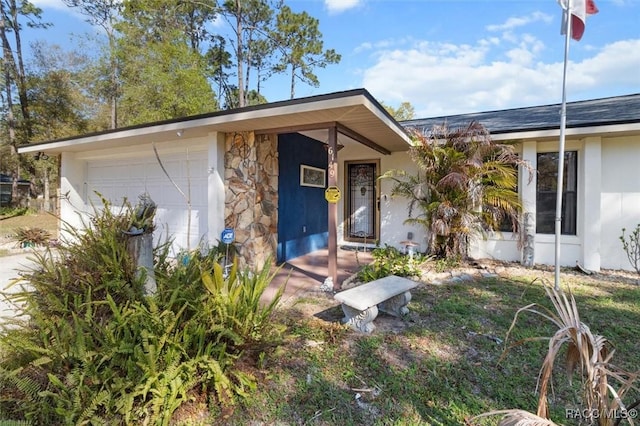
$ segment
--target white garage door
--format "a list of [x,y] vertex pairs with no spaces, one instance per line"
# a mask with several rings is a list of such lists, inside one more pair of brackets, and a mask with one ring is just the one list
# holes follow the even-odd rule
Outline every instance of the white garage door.
[[[172,179],[191,200],[191,220],[189,229],[189,210],[186,199],[175,187],[164,173],[154,156],[122,160],[92,160],[88,162],[87,181],[87,197],[89,202],[97,206],[102,204],[97,192],[112,203],[114,207],[121,207],[125,197],[133,205],[137,204],[139,194],[148,193],[158,206],[155,221],[156,229],[154,233],[156,241],[165,241],[169,238],[174,239],[174,253],[181,248],[196,248],[207,232],[207,160],[205,152],[180,153],[162,156],[163,165]],[[186,245],[188,239],[191,245]]]

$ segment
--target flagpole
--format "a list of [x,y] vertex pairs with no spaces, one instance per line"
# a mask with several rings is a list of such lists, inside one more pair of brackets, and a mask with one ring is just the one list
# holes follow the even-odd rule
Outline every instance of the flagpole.
[[566,86],[568,59],[571,31],[571,6],[572,0],[568,0],[566,4],[567,10],[565,11],[566,23],[563,70],[562,89],[562,99],[560,115],[560,129],[559,144],[558,165],[557,188],[555,223],[555,268],[554,289],[560,290],[560,248],[561,232],[562,210],[564,167],[565,136],[566,130]]

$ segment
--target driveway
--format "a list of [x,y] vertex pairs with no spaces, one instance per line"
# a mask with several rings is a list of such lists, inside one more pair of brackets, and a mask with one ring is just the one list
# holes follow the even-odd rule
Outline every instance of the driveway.
[[[0,289],[4,292],[6,288],[12,280],[19,277],[19,271],[27,271],[33,263],[33,261],[29,259],[33,256],[29,251],[24,253],[21,253],[0,257]],[[15,315],[15,311],[13,307],[7,303],[4,299],[0,297],[0,321],[5,317],[12,317]],[[15,286],[7,292],[11,292],[19,290],[20,286]]]

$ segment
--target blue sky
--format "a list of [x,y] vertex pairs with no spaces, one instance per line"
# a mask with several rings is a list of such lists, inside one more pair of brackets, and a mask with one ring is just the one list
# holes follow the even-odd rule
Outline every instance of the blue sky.
[[[559,103],[562,95],[562,72],[564,52],[564,37],[560,35],[561,8],[554,0],[285,0],[296,11],[306,11],[319,20],[326,48],[332,48],[342,55],[341,63],[317,71],[321,86],[317,88],[297,83],[296,98],[357,88],[367,88],[378,100],[395,107],[406,100],[415,107],[417,118]],[[640,0],[595,0],[599,13],[588,18],[582,41],[570,43],[567,94],[568,101],[640,93]],[[61,0],[31,0],[44,10],[44,19],[54,24],[53,28],[33,34],[33,38],[65,46],[71,46],[70,35],[92,31],[80,16],[64,6]],[[289,98],[288,78],[267,81],[263,93],[270,102]]]

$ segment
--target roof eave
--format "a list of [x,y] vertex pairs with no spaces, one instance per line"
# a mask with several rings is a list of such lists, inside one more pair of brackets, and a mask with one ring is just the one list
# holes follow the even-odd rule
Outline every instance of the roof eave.
[[[614,135],[621,136],[640,133],[640,122],[632,123],[600,125],[573,127],[566,128],[565,135],[572,137],[599,136],[610,136]],[[559,126],[552,128],[548,128],[490,133],[492,138],[497,141],[512,140],[538,140],[543,139],[558,138],[560,134]]]
[[256,106],[190,117],[107,131],[46,142],[27,145],[18,148],[20,153],[46,152],[54,154],[66,151],[79,151],[133,145],[175,139],[178,132],[187,136],[204,136],[209,133],[216,132],[250,131],[266,128],[268,123],[275,120],[290,120],[300,125],[317,123],[317,115],[321,113],[344,126],[358,133],[363,133],[355,125],[367,129],[366,123],[351,121],[350,113],[355,112],[376,125],[382,125],[383,135],[375,135],[375,140],[390,151],[402,151],[410,145],[411,141],[405,129],[387,113],[385,109],[364,89],[351,91]]

